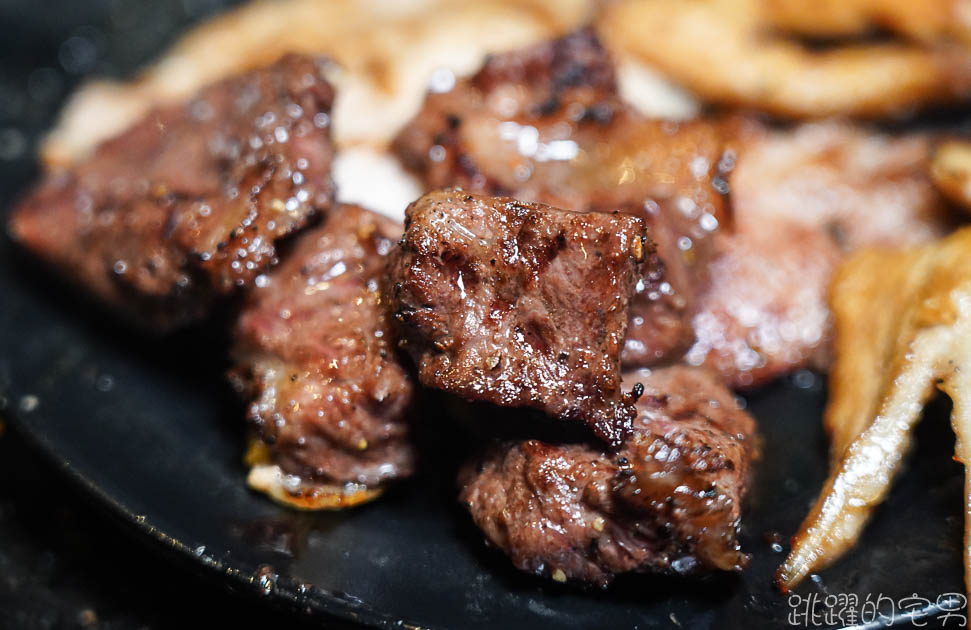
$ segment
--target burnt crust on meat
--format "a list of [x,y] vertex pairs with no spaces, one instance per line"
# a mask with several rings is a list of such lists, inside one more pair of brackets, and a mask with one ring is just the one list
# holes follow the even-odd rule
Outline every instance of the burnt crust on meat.
[[404,237],[389,257],[391,307],[402,347],[414,358],[421,383],[475,401],[485,401],[505,406],[535,408],[557,418],[583,420],[606,442],[617,446],[630,429],[637,393],[621,394],[619,358],[627,327],[629,302],[644,267],[657,263],[641,219],[623,214],[576,213],[502,197],[491,198],[454,189],[426,194],[407,208]]
[[618,94],[612,61],[591,30],[586,29],[552,41],[489,58],[476,75],[458,82],[449,92],[429,93],[422,109],[394,140],[393,148],[405,166],[420,176],[428,190],[450,186],[548,204],[569,210],[632,213],[646,221],[663,263],[642,280],[631,306],[631,320],[623,356],[625,366],[636,367],[677,359],[695,341],[691,319],[708,281],[707,264],[712,256],[711,235],[730,223],[725,198],[725,178],[732,162],[729,143],[738,126],[736,122],[689,121],[680,123],[646,119],[622,102]]
[[751,118],[732,116],[676,122],[646,119],[620,101],[606,52],[588,31],[494,57],[477,74],[445,92],[428,94],[423,108],[397,137],[394,147],[401,160],[432,188],[450,185],[544,203],[576,211],[620,211],[644,218],[665,267],[638,285],[622,359],[627,368],[681,361],[715,368],[735,387],[754,387],[793,369],[827,364],[829,321],[824,292],[833,270],[847,251],[861,246],[915,244],[948,231],[947,208],[926,177],[927,135],[892,137],[832,121],[773,131]]
[[72,170],[49,173],[19,205],[8,224],[12,237],[145,328],[170,329],[206,315],[215,299],[248,285],[277,259],[276,241],[300,229],[331,206],[334,193],[330,172],[334,151],[330,136],[329,115],[335,92],[325,79],[323,61],[291,54],[272,65],[210,85],[186,104],[158,109],[119,136],[101,145],[92,157]]
[[[455,185],[496,195],[509,195],[522,189],[531,189],[531,181],[517,181],[508,163],[497,168],[487,159],[487,148],[503,148],[478,146],[477,141],[486,139],[477,133],[483,115],[490,115],[489,126],[516,121],[546,126],[558,122],[598,129],[607,128],[621,104],[618,99],[613,64],[591,30],[585,29],[564,37],[504,54],[490,55],[478,72],[446,92],[428,94],[422,110],[402,129],[391,146],[405,166],[420,175],[430,189]],[[519,150],[520,163],[528,168],[536,152]],[[505,158],[509,150],[502,150],[499,156]],[[508,124],[509,131],[519,130]]]
[[235,327],[233,355],[236,365],[231,378],[250,401],[247,416],[268,448],[270,459],[290,475],[318,483],[352,483],[374,488],[388,481],[412,474],[416,457],[409,438],[407,414],[416,390],[411,376],[399,360],[393,343],[382,290],[388,253],[401,234],[400,224],[356,206],[342,205],[334,209],[322,225],[303,234],[283,263],[264,276],[253,289]]
[[736,404],[731,392],[702,368],[674,366],[625,375],[625,382],[636,380],[645,385],[632,435],[614,455],[592,446],[576,444],[554,445],[535,440],[498,444],[480,458],[468,463],[460,473],[460,498],[489,542],[508,554],[516,568],[561,582],[572,581],[605,587],[617,573],[652,572],[692,575],[716,570],[740,571],[748,561],[738,542],[738,527],[752,460],[756,457],[754,420]]

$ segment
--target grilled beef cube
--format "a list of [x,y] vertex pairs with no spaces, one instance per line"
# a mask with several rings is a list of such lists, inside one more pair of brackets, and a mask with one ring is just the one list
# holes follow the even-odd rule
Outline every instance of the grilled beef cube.
[[625,382],[640,381],[644,387],[632,435],[614,455],[592,446],[576,444],[556,445],[533,440],[496,445],[481,458],[467,464],[460,473],[460,498],[489,542],[508,554],[517,568],[562,582],[569,580],[606,586],[616,574],[627,572],[656,572],[689,575],[715,570],[738,571],[748,562],[738,543],[741,504],[746,492],[750,465],[756,454],[754,420],[738,407],[730,391],[702,368],[676,366],[625,375]]
[[556,417],[585,421],[602,439],[617,446],[628,431],[634,415],[633,394],[621,395],[619,358],[627,328],[629,302],[638,281],[657,261],[641,220],[631,215],[569,212],[542,205],[448,190],[426,194],[407,208],[405,235],[390,257],[391,302],[402,345],[414,358],[422,384],[450,392],[472,401],[486,401],[505,406],[534,408]]
[[713,367],[732,385],[747,388],[808,364],[826,367],[830,319],[824,296],[832,271],[848,250],[871,245],[910,245],[947,232],[946,207],[926,177],[927,137],[912,136],[892,138],[841,123],[809,124],[774,132],[743,118],[703,119],[677,123],[645,119],[619,100],[609,58],[588,30],[555,41],[491,58],[477,74],[442,93],[430,93],[420,113],[401,133],[394,144],[400,159],[423,178],[429,189],[449,185],[541,202],[576,211],[620,211],[644,217],[665,267],[639,284],[623,356],[625,367],[638,367],[668,361],[687,352],[685,361]]
[[334,93],[324,77],[320,61],[290,55],[271,66],[224,80],[209,87],[185,104],[159,109],[119,136],[101,145],[93,155],[70,171],[50,172],[15,210],[8,229],[15,239],[144,327],[165,330],[204,316],[216,298],[246,285],[277,260],[276,241],[301,228],[332,204],[333,192],[330,171],[334,151],[330,138],[329,115]]
[[373,489],[388,481],[411,474],[415,465],[405,417],[415,389],[412,379],[398,359],[389,330],[382,290],[388,253],[402,232],[400,224],[355,206],[340,205],[332,211],[322,226],[303,233],[284,262],[255,283],[235,330],[235,383],[252,400],[247,413],[266,446],[269,462],[303,481],[327,485],[358,484]]
[[422,110],[398,135],[393,147],[404,164],[420,176],[429,190],[449,186],[543,203],[570,210],[632,213],[647,221],[664,267],[649,269],[631,305],[631,320],[624,352],[624,365],[640,366],[679,357],[695,340],[691,322],[699,294],[707,285],[707,264],[711,257],[710,236],[728,221],[723,193],[728,139],[735,135],[736,124],[718,124],[705,121],[678,123],[646,119],[620,101],[611,59],[590,31],[584,30],[561,39],[490,58],[476,75],[458,83],[448,92],[428,94]]

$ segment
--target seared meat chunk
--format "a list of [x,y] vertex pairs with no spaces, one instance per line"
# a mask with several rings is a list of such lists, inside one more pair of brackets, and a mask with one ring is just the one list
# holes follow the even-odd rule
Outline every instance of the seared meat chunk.
[[277,260],[276,241],[301,228],[332,204],[333,194],[330,171],[334,151],[330,139],[329,114],[335,93],[325,79],[321,62],[306,57],[289,56],[273,65],[210,85],[187,104],[159,109],[119,136],[101,145],[92,157],[71,170],[49,173],[13,214],[9,229],[14,238],[143,326],[168,329],[205,315],[215,298],[245,286]]
[[602,438],[617,446],[626,434],[634,415],[633,395],[622,395],[620,385],[620,354],[627,328],[628,308],[636,283],[656,261],[642,221],[634,216],[567,212],[543,205],[448,190],[426,194],[407,208],[405,235],[390,257],[391,302],[400,335],[400,343],[414,358],[422,384],[451,392],[469,400],[535,408],[555,417],[583,420]]
[[701,121],[680,123],[648,120],[625,105],[618,96],[612,62],[591,31],[581,31],[558,40],[490,58],[478,73],[446,92],[428,94],[423,109],[395,140],[394,148],[404,164],[420,175],[429,189],[451,186],[538,202],[580,212],[599,211],[632,213],[647,221],[664,267],[649,269],[631,305],[631,320],[624,352],[625,365],[644,365],[679,356],[694,340],[691,322],[698,292],[707,284],[706,267],[710,256],[709,237],[726,221],[722,171],[730,161],[723,159],[733,127]]
[[257,282],[235,329],[235,381],[252,400],[247,413],[266,445],[270,462],[279,465],[285,473],[320,484],[360,484],[370,488],[411,473],[415,462],[405,417],[415,389],[409,374],[397,358],[382,298],[387,254],[401,234],[401,225],[359,207],[342,205],[333,210],[323,225],[302,235],[284,262]]
[[644,387],[632,435],[615,455],[585,444],[552,445],[535,440],[500,444],[460,472],[461,499],[488,541],[508,554],[516,568],[560,581],[574,580],[606,586],[615,574],[634,571],[692,574],[713,570],[739,571],[748,559],[740,550],[737,532],[751,463],[756,454],[754,420],[738,407],[730,391],[702,368],[675,366],[625,375],[625,382],[640,381]]
[[828,366],[832,322],[825,295],[833,273],[846,254],[863,247],[909,246],[938,238],[950,229],[953,219],[941,196],[936,193],[925,172],[930,138],[915,135],[893,138],[838,122],[801,125],[792,130],[751,133],[739,150],[736,165],[729,178],[733,213],[731,229],[721,231],[715,238],[716,257],[710,267],[712,281],[702,298],[694,322],[697,341],[687,354],[687,362],[711,366],[736,388],[759,384],[799,367],[809,365]]
[[910,245],[942,234],[949,225],[943,202],[926,179],[927,139],[915,136],[891,138],[840,123],[802,125],[791,130],[771,131],[748,119],[700,120],[677,123],[645,119],[618,100],[609,58],[590,33],[583,31],[565,38],[491,59],[477,74],[444,93],[430,93],[421,112],[398,137],[395,147],[403,162],[422,176],[429,187],[452,185],[538,201],[577,211],[621,211],[645,218],[665,269],[642,281],[631,307],[631,320],[623,356],[625,367],[644,366],[675,358],[688,349],[687,361],[715,368],[728,382],[741,387],[757,385],[797,367],[826,364],[830,326],[825,291],[833,270],[846,252],[865,245]]

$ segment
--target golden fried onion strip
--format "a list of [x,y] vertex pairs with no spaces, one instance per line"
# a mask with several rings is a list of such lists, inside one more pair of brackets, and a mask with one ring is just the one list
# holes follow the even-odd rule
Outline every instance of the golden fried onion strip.
[[[834,466],[819,498],[794,538],[792,550],[775,576],[782,589],[790,589],[812,572],[831,564],[854,544],[874,507],[884,499],[910,443],[911,433],[937,382],[955,401],[952,422],[959,437],[956,455],[967,467],[971,460],[971,390],[966,382],[971,372],[971,228],[966,228],[937,243],[910,251],[868,251],[848,259],[834,281],[830,300],[836,310],[837,368],[831,375],[833,388],[826,418],[834,437]],[[862,338],[869,344],[860,358],[851,354],[864,346],[854,337],[875,320],[874,330]],[[971,529],[971,484],[969,480],[966,530]],[[966,576],[971,575],[971,552],[965,551]],[[849,308],[840,307],[843,300],[852,302]]]
[[823,424],[830,442],[831,467],[837,466],[848,448],[868,426],[878,411],[886,381],[888,367],[900,349],[895,341],[907,335],[901,335],[900,326],[906,319],[910,305],[906,299],[884,300],[874,309],[875,296],[914,296],[924,278],[912,268],[922,258],[917,250],[898,253],[894,263],[888,266],[886,250],[865,250],[839,268],[832,283],[828,300],[837,332],[834,361],[829,378],[829,399],[824,415]]
[[[965,586],[967,592],[971,594],[971,371],[966,369],[962,370],[955,367],[948,378],[944,380],[941,387],[953,402],[951,421],[956,437],[955,458],[965,466],[965,520],[964,543]],[[965,336],[961,341],[961,352],[967,357],[971,351],[971,337]]]
[[257,438],[253,438],[244,459],[245,463],[251,467],[246,481],[249,488],[263,493],[284,506],[309,511],[342,509],[373,501],[383,493],[383,488],[370,488],[358,483],[330,484],[302,480],[285,474],[278,464],[273,463],[271,455],[264,443]]
[[637,57],[706,100],[728,105],[757,108],[783,117],[808,118],[836,115],[881,116],[926,103],[951,102],[963,97],[971,85],[971,51],[942,41],[930,46],[908,43],[849,45],[827,50],[810,50],[795,41],[781,38],[771,23],[771,18],[758,0],[631,0],[610,5],[599,20],[599,32],[612,49]]
[[914,40],[929,43],[945,39],[971,42],[971,2],[964,0],[773,0],[762,3],[768,21],[777,29],[817,37],[849,37],[867,35],[876,28],[882,28]]
[[950,199],[967,210],[971,210],[971,142],[960,140],[947,140],[938,145],[935,149],[930,164],[930,175],[938,189]]

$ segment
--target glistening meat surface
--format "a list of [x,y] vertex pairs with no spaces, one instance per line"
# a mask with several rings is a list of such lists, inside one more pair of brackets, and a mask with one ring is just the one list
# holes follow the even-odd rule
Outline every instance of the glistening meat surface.
[[674,367],[625,374],[625,383],[642,382],[644,389],[631,437],[615,455],[593,446],[576,444],[556,445],[533,440],[497,445],[478,460],[469,463],[460,474],[461,500],[489,542],[508,554],[516,568],[560,581],[572,580],[605,586],[615,574],[634,571],[691,574],[717,570],[738,571],[748,562],[738,543],[738,526],[751,463],[756,454],[754,420],[738,407],[730,391],[718,382],[713,374],[698,368]]
[[326,484],[356,483],[373,489],[390,480],[410,475],[414,467],[414,452],[408,438],[406,414],[414,394],[414,384],[396,354],[382,297],[386,256],[402,232],[399,224],[358,207],[341,205],[334,209],[323,225],[302,235],[285,262],[257,282],[235,329],[235,381],[251,401],[247,414],[269,451],[270,460],[289,474],[301,479]]
[[629,303],[645,267],[658,264],[641,220],[624,214],[576,213],[506,198],[475,195],[453,189],[426,194],[407,208],[405,235],[390,257],[390,298],[401,345],[414,359],[422,385],[441,389],[473,401],[485,401],[512,407],[531,407],[555,417],[586,422],[604,440],[617,446],[631,427],[634,394],[620,392],[620,355],[627,327]]
[[330,168],[334,153],[330,137],[329,112],[335,94],[324,78],[322,62],[307,57],[289,56],[271,66],[224,80],[205,89],[185,105],[157,109],[119,136],[101,145],[94,154],[71,170],[50,173],[17,207],[8,226],[14,238],[145,328],[168,329],[205,315],[214,299],[249,284],[277,260],[276,241],[298,230],[331,206],[333,195]]
[[645,218],[665,269],[644,278],[633,301],[623,360],[628,368],[676,360],[687,349],[690,363],[709,365],[735,386],[752,387],[800,366],[827,364],[830,326],[825,291],[834,268],[846,253],[862,246],[914,244],[945,233],[949,223],[945,206],[924,175],[929,139],[919,136],[889,137],[846,124],[824,123],[773,131],[747,119],[701,119],[678,123],[643,118],[618,99],[611,61],[590,33],[580,32],[556,41],[491,58],[477,74],[446,92],[429,94],[422,111],[397,138],[396,148],[401,159],[431,186],[454,185],[548,203],[579,211],[620,211]]
[[732,229],[721,231],[714,239],[715,256],[710,267],[711,284],[702,296],[693,322],[697,340],[685,358],[692,364],[704,364],[717,369],[733,386],[746,387],[761,383],[800,366],[814,365],[824,368],[828,365],[832,322],[826,300],[827,287],[839,262],[849,253],[863,247],[905,246],[926,242],[943,235],[953,223],[949,211],[925,174],[930,138],[919,136],[890,137],[841,123],[804,124],[789,131],[752,132],[739,150],[734,170],[728,180],[732,210]]
[[618,96],[612,61],[591,32],[581,31],[569,36],[511,53],[491,57],[479,72],[446,92],[429,94],[419,115],[400,133],[393,146],[404,164],[419,174],[429,189],[450,186],[540,202],[576,211],[626,212],[646,220],[664,266],[648,269],[632,303],[624,360],[627,365],[643,365],[678,357],[694,340],[691,324],[697,293],[705,287],[710,235],[726,220],[723,188],[727,128],[707,122],[672,123],[645,119],[625,105]]

